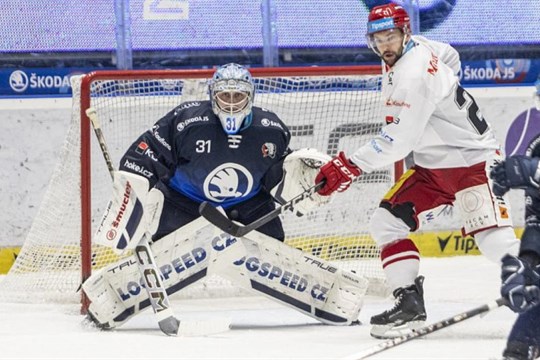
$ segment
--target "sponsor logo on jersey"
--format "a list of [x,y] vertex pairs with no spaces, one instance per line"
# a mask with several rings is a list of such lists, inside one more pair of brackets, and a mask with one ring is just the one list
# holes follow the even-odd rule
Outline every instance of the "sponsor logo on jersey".
[[145,168],[145,167],[130,161],[126,159],[124,166],[129,169],[134,171],[148,178],[151,178],[154,174],[150,171]]
[[262,151],[263,157],[267,158],[265,157],[275,158],[276,152],[276,145],[272,143],[266,143],[262,145]]
[[377,154],[378,153],[382,153],[383,151],[381,147],[378,144],[375,139],[371,139],[370,144]]
[[266,127],[273,126],[273,127],[277,127],[283,130],[283,128],[281,124],[277,122],[270,120],[266,118],[264,118],[261,120],[261,124]]
[[177,130],[180,132],[185,129],[185,127],[192,123],[199,122],[205,122],[209,121],[209,117],[207,116],[195,116],[197,117],[190,118],[178,123],[177,126]]
[[160,135],[159,130],[160,126],[158,125],[154,125],[151,130],[152,134],[156,140],[168,150],[171,151],[171,145],[167,143],[167,141]]
[[211,201],[216,202],[222,202],[229,199],[232,199],[246,196],[252,191],[254,181],[252,174],[243,166],[239,164],[229,162],[219,166],[209,173],[204,181],[203,186],[205,197]]
[[382,128],[379,133],[379,136],[385,140],[386,141],[391,143],[394,142],[393,136],[392,138],[387,132],[385,132]]
[[149,146],[146,142],[142,141],[137,145],[137,146],[135,150],[136,153],[141,155],[145,155],[147,156],[154,161],[158,161],[158,160],[154,153],[149,147]]
[[201,103],[199,102],[190,102],[182,104],[180,106],[176,108],[175,113],[178,111],[186,109],[193,107],[197,107],[200,106]]
[[509,217],[508,213],[508,209],[506,207],[500,206],[499,207],[499,211],[502,219],[508,219]]
[[389,85],[393,85],[393,80],[394,72],[392,71],[388,73],[387,78],[388,76],[388,80],[387,84]]
[[235,149],[239,148],[242,138],[242,135],[235,135],[229,134],[228,136],[228,140],[229,148]]
[[431,59],[427,70],[429,74],[434,75],[438,70],[438,57],[433,53],[431,53]]
[[387,125],[392,123],[397,125],[398,123],[399,125],[400,119],[392,116],[386,116],[385,120]]
[[144,153],[149,147],[147,143],[143,141],[142,141],[137,145],[137,149],[136,147],[135,152],[141,155],[145,154]]
[[398,101],[391,98],[388,98],[385,103],[386,106],[390,106],[403,107],[410,108],[411,106],[410,104],[405,102],[406,101]]

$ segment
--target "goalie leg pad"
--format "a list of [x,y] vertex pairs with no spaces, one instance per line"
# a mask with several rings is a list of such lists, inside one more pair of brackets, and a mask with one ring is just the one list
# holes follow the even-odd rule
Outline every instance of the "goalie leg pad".
[[357,319],[367,287],[367,280],[352,273],[342,271],[326,261],[286,245],[259,232],[254,231],[241,238],[242,247],[230,247],[228,252],[222,253],[214,266],[216,273],[230,280],[240,286],[280,302],[324,323],[334,325],[348,325]]
[[[102,328],[113,328],[121,325],[141,311],[149,307],[150,303],[147,292],[143,288],[144,281],[141,277],[135,256],[132,255],[106,267],[93,274],[83,285],[83,290],[91,302],[89,309],[91,315]],[[203,218],[199,218],[151,245],[153,251],[160,270],[164,285],[169,295],[173,294],[207,276],[212,250],[212,244],[210,240],[214,237],[215,229]]]

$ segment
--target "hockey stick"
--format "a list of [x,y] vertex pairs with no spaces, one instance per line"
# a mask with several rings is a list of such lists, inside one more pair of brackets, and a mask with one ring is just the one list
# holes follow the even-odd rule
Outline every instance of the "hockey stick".
[[363,351],[347,356],[341,360],[358,360],[367,358],[371,356],[395,347],[409,341],[426,335],[450,326],[479,315],[483,314],[506,304],[507,302],[505,298],[498,298],[496,300],[446,319],[414,330],[410,333],[385,341]]
[[[159,326],[162,332],[170,336],[177,335],[180,327],[180,321],[175,317],[170,305],[168,295],[161,279],[160,273],[150,246],[146,232],[135,248],[135,253],[139,269],[154,312],[157,316]],[[114,168],[106,142],[102,132],[96,110],[93,108],[89,108],[85,111],[91,122],[112,179],[114,181]]]
[[261,217],[254,221],[246,225],[240,225],[231,220],[219,210],[206,201],[201,203],[199,209],[199,213],[211,223],[223,231],[235,237],[241,237],[254,230],[262,226],[288,210],[294,210],[295,205],[310,196],[323,187],[324,182],[319,182],[319,183],[311,187],[287,202]]

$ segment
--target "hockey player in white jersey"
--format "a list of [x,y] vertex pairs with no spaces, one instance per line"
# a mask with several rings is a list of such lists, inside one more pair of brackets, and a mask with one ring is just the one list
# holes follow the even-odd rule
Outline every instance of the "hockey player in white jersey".
[[411,34],[409,16],[402,7],[391,3],[373,8],[369,14],[367,35],[370,46],[383,60],[382,94],[384,101],[383,114],[386,124],[377,136],[348,157],[342,152],[322,167],[316,181],[326,180],[326,184],[318,193],[325,195],[346,190],[356,177],[401,160],[412,152],[415,165],[407,171],[384,197],[371,219],[370,232],[381,250],[381,262],[397,302],[393,308],[371,318],[372,336],[382,338],[393,337],[422,325],[426,318],[423,294],[423,276],[418,276],[420,257],[418,247],[408,238],[409,232],[418,230],[425,215],[437,207],[455,205],[460,209],[463,235],[473,235],[481,253],[496,263],[507,253],[516,254],[519,246],[513,230],[507,198],[491,193],[488,172],[501,157],[500,148],[489,125],[482,115],[473,97],[461,87],[457,75],[460,68],[459,54],[451,46]]

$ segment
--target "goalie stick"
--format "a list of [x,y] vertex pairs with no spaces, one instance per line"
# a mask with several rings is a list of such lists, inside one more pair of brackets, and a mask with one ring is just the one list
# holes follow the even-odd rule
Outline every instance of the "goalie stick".
[[199,207],[199,213],[210,222],[218,228],[231,235],[237,237],[241,237],[254,230],[262,226],[288,210],[294,210],[294,205],[295,205],[313,194],[324,186],[324,182],[320,182],[293,198],[287,202],[268,213],[256,220],[246,225],[241,225],[230,220],[226,215],[206,201],[202,202]]
[[[148,294],[151,306],[158,319],[158,324],[162,332],[170,336],[180,335],[183,336],[200,336],[223,332],[230,328],[230,319],[219,319],[192,321],[180,321],[174,316],[167,293],[162,281],[161,274],[155,261],[155,258],[149,243],[147,234],[145,234],[135,248],[135,255],[145,288]],[[86,113],[91,122],[109,171],[112,179],[115,171],[99,121],[95,108],[87,108]]]
[[450,326],[471,318],[488,312],[501,306],[506,305],[507,301],[503,298],[499,298],[495,300],[483,305],[458,314],[451,317],[429,325],[416,329],[409,333],[398,337],[387,340],[363,351],[342,358],[342,360],[358,360],[367,358],[371,356],[395,347],[409,341],[426,335]]
[[[176,319],[170,305],[167,293],[163,285],[158,267],[155,262],[153,253],[149,245],[146,233],[145,234],[135,248],[136,259],[149,297],[152,308],[158,319],[158,324],[162,332],[170,336],[178,334],[180,321]],[[86,113],[90,120],[100,146],[101,151],[105,159],[111,177],[114,181],[114,168],[96,111],[94,108],[87,108]],[[149,280],[148,276],[151,276],[153,280],[153,285]],[[144,274],[149,274],[145,277]]]

